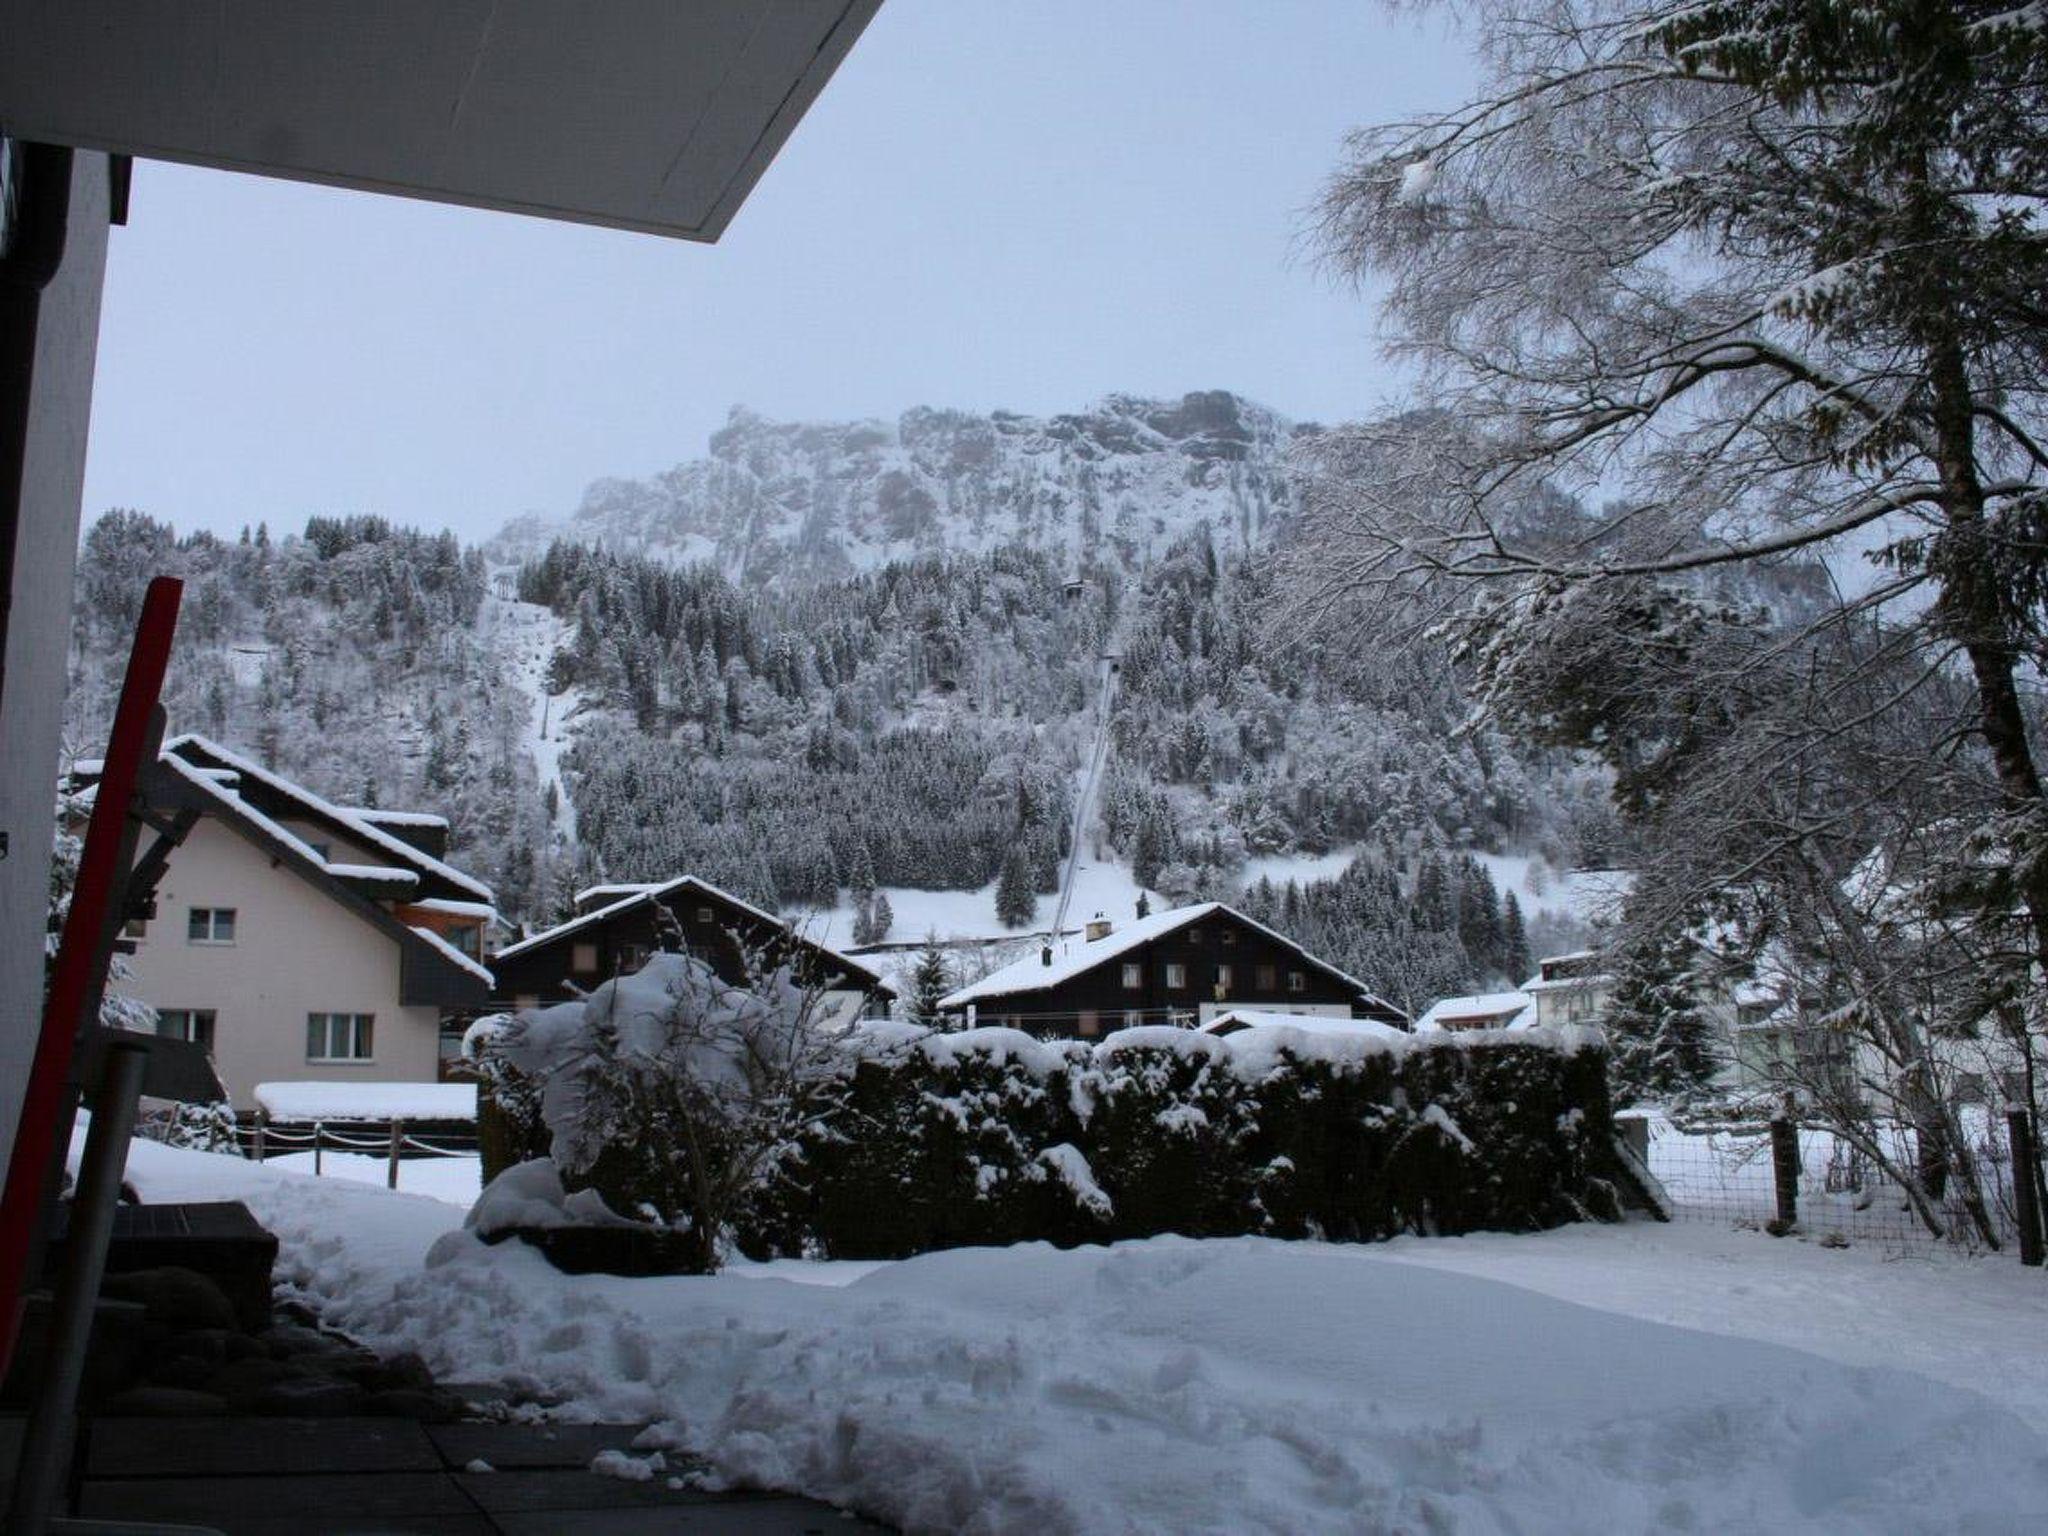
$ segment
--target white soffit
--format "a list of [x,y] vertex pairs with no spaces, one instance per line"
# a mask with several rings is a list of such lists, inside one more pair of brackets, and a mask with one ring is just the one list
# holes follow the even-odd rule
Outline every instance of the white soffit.
[[718,236],[878,8],[882,0],[201,0],[0,0],[0,125],[9,136],[708,241]]

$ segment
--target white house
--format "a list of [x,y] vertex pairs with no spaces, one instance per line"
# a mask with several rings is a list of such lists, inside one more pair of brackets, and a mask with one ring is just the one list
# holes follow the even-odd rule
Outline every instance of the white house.
[[1414,1023],[1416,1033],[1448,1032],[1457,1033],[1478,1030],[1533,1028],[1537,1021],[1536,1001],[1527,991],[1462,996],[1439,1000]]
[[[129,924],[124,937],[133,949],[125,989],[158,1010],[158,1032],[205,1045],[237,1109],[254,1109],[254,1088],[260,1082],[432,1082],[438,1078],[443,1017],[486,1005],[491,974],[476,957],[491,910],[491,889],[438,857],[447,826],[437,818],[338,806],[201,736],[172,739],[144,779],[151,807],[187,825],[158,882],[154,917]],[[90,781],[97,764],[79,764],[78,778]]]

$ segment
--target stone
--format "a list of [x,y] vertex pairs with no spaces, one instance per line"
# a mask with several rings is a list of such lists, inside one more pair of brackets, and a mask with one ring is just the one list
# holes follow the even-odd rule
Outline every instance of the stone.
[[222,1395],[237,1410],[246,1409],[260,1395],[281,1381],[307,1374],[304,1369],[289,1362],[260,1358],[252,1358],[230,1363],[218,1369],[206,1384],[206,1390]]
[[433,1388],[435,1382],[424,1362],[416,1353],[402,1352],[386,1358],[373,1358],[365,1364],[351,1367],[348,1372],[370,1391],[385,1391],[406,1389],[425,1391]]
[[219,1362],[227,1360],[227,1341],[236,1335],[229,1330],[220,1328],[199,1328],[177,1332],[164,1341],[160,1348],[161,1353],[172,1357],[197,1359],[202,1361]]
[[376,1415],[410,1419],[424,1423],[444,1424],[456,1420],[464,1406],[461,1400],[448,1393],[414,1388],[396,1388],[370,1393],[365,1411]]
[[200,1390],[207,1386],[219,1370],[218,1364],[196,1356],[186,1355],[173,1355],[157,1359],[147,1370],[148,1379],[154,1385],[192,1390]]
[[222,1416],[228,1412],[228,1401],[220,1394],[166,1385],[138,1386],[112,1396],[101,1405],[101,1412],[111,1416],[162,1417]]
[[356,1415],[364,1412],[368,1400],[364,1390],[350,1382],[320,1377],[301,1377],[282,1380],[255,1394],[248,1404],[250,1411],[258,1414],[310,1418],[332,1418]]
[[173,1327],[232,1330],[238,1325],[235,1308],[221,1288],[206,1276],[189,1269],[167,1266],[104,1276],[100,1294],[108,1298],[142,1303],[147,1321]]

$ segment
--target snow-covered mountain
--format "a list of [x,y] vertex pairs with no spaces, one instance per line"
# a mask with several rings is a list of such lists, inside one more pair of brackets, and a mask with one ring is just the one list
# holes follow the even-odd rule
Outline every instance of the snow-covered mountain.
[[566,521],[529,516],[506,527],[491,552],[508,563],[535,557],[558,537],[678,564],[709,561],[738,585],[828,579],[917,556],[1021,546],[1060,556],[1077,569],[1097,564],[1133,568],[1203,524],[1220,552],[1253,548],[1269,537],[1290,508],[1284,453],[1300,428],[1266,408],[1224,391],[1207,391],[1164,402],[1115,394],[1086,411],[1037,419],[1001,411],[983,415],[918,406],[894,422],[779,424],[740,407],[711,439],[708,453],[647,480],[600,479]]

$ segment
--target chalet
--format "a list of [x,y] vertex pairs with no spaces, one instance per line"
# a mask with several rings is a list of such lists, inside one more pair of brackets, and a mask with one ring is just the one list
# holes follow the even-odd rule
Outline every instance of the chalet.
[[[343,1083],[433,1082],[444,1057],[442,1022],[486,1003],[491,975],[478,958],[483,928],[493,914],[491,888],[443,861],[447,827],[439,817],[339,806],[202,736],[172,738],[144,774],[143,793],[154,810],[184,827],[157,886],[154,913],[124,930],[129,974],[122,987],[157,1010],[159,1032],[205,1045],[237,1109],[253,1109],[256,1084],[278,1080]],[[80,763],[73,781],[89,795],[99,765]]]
[[1570,1025],[1597,1025],[1603,1020],[1617,980],[1598,951],[1579,951],[1539,959],[1537,976],[1524,983],[1521,990],[1535,999],[1537,1025],[1548,1028]]
[[1083,940],[1044,948],[940,1000],[940,1011],[976,1025],[1006,1024],[1044,1035],[1094,1037],[1127,1026],[1167,1023],[1199,1027],[1236,1008],[1344,1019],[1375,1019],[1406,1030],[1405,1014],[1291,940],[1221,903],[1211,902],[1153,914],[1118,929],[1100,917],[1086,924]]
[[1525,990],[1501,993],[1454,997],[1438,1001],[1415,1022],[1417,1033],[1458,1033],[1477,1030],[1521,1029],[1535,1026],[1537,1018],[1535,999]]
[[691,875],[660,883],[594,886],[578,894],[576,917],[496,952],[489,961],[496,977],[495,1006],[510,1009],[560,1001],[621,974],[634,973],[656,950],[679,942],[730,983],[745,983],[751,956],[775,965],[791,960],[801,981],[824,983],[827,1015],[839,1019],[885,1015],[895,990],[876,973],[860,963],[803,937],[783,920]]

